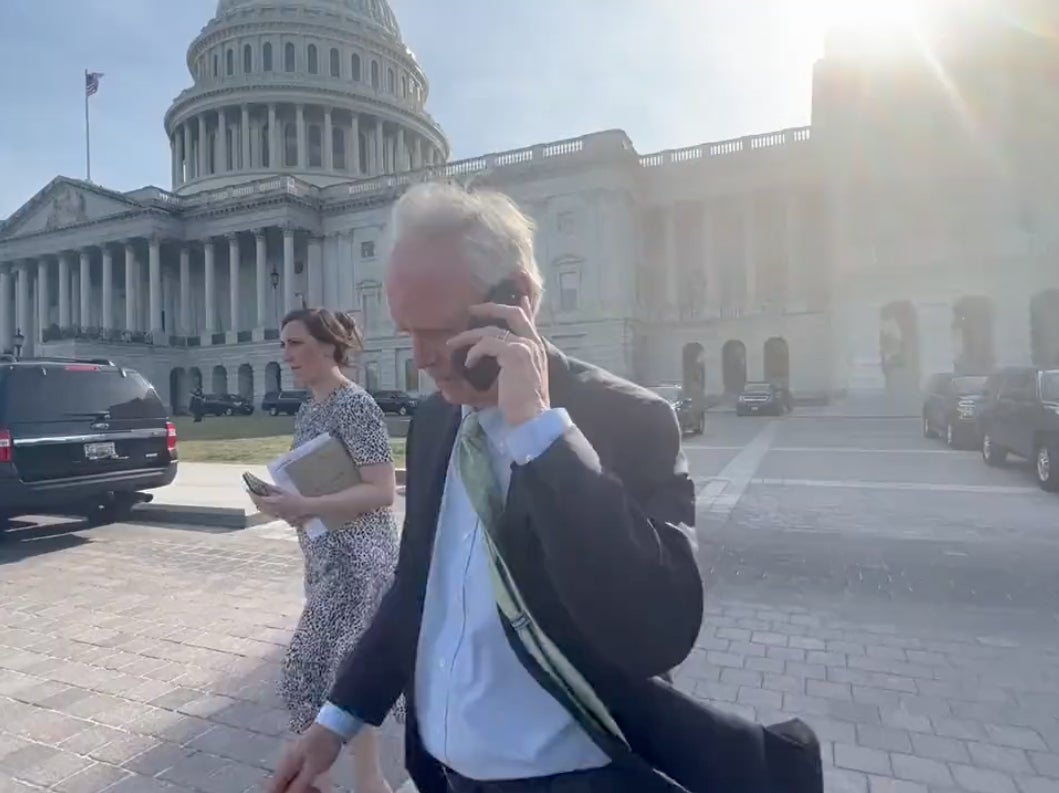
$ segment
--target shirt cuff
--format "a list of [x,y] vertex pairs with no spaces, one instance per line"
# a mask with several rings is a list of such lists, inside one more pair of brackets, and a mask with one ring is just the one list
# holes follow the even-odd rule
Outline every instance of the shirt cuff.
[[345,742],[351,741],[365,724],[362,720],[327,701],[320,710],[316,718],[315,722],[339,736]]
[[545,411],[537,417],[514,428],[508,435],[507,446],[512,459],[517,465],[526,465],[541,455],[574,424],[565,408],[553,408]]

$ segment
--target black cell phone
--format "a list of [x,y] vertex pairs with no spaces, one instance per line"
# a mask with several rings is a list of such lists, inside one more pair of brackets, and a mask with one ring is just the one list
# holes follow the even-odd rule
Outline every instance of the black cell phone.
[[[469,347],[456,349],[452,355],[453,364],[459,374],[463,377],[475,388],[480,391],[487,391],[494,385],[501,369],[495,358],[486,355],[471,367],[465,365]],[[516,282],[512,279],[505,279],[491,289],[482,302],[515,306],[520,305],[524,295]],[[474,318],[469,327],[474,328],[493,326],[510,330],[506,322],[502,320]]]

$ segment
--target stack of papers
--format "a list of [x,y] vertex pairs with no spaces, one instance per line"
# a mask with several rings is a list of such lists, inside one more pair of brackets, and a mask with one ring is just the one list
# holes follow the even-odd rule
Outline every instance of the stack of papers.
[[[307,497],[330,495],[346,490],[362,482],[359,468],[350,457],[342,441],[330,434],[322,434],[268,463],[268,469],[276,485],[283,489]],[[340,529],[346,521],[314,518],[306,524],[305,529],[308,536],[315,539],[327,531]]]

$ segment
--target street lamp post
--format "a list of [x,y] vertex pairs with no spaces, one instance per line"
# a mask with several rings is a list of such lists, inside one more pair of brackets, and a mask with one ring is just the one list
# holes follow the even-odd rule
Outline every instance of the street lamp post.
[[16,329],[13,339],[14,352],[16,361],[21,359],[21,354],[25,341],[25,337],[19,328]]

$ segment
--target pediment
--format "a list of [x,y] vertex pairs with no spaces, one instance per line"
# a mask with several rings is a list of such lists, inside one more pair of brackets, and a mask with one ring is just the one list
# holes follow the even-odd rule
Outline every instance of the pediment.
[[142,204],[119,193],[107,190],[88,183],[59,176],[40,191],[0,226],[0,237],[12,237],[56,230],[88,223],[108,217],[124,214],[143,208]]

